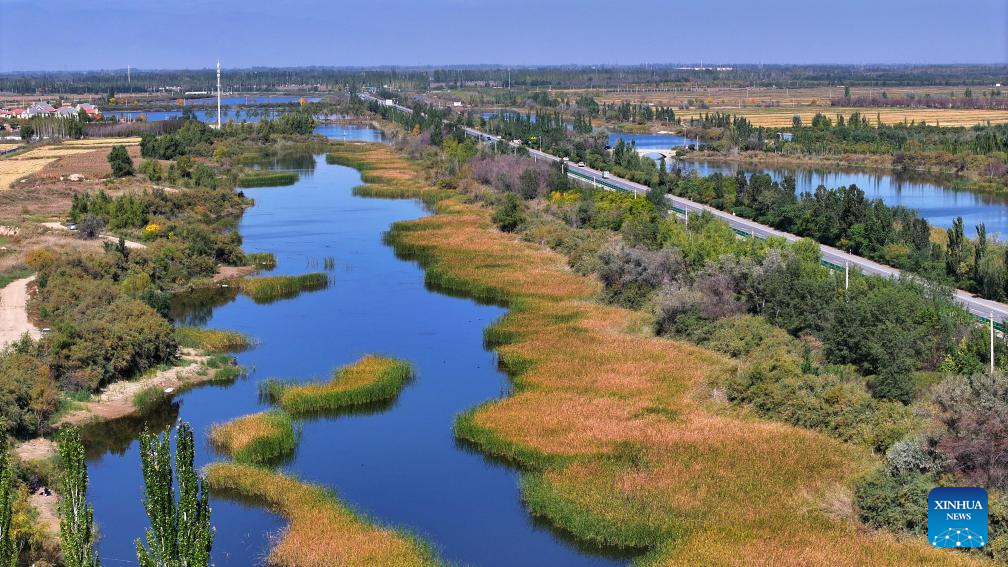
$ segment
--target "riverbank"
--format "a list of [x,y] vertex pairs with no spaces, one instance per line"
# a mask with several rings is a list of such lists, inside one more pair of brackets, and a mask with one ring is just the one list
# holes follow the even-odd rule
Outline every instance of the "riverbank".
[[[518,463],[524,470],[524,499],[532,513],[583,541],[645,552],[647,563],[668,564],[773,562],[782,564],[865,563],[901,565],[909,562],[970,563],[970,557],[938,554],[921,542],[886,534],[864,533],[854,520],[848,502],[852,480],[876,464],[876,458],[865,451],[807,430],[754,419],[711,400],[708,382],[731,363],[719,356],[683,343],[657,339],[632,332],[638,316],[633,312],[592,302],[598,283],[572,273],[558,254],[495,230],[488,210],[457,196],[436,199],[433,216],[395,225],[387,238],[401,257],[420,261],[430,287],[512,306],[508,316],[486,332],[487,342],[495,347],[514,382],[515,394],[465,413],[456,424],[457,435],[486,453]],[[368,183],[361,195],[423,198],[440,192],[403,178],[411,166],[386,147],[342,144],[329,160],[361,168]],[[711,533],[731,534],[731,538],[710,538]]]

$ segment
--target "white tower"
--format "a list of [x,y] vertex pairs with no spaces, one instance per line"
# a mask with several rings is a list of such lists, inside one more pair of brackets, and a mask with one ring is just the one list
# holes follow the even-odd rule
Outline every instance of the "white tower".
[[220,130],[221,128],[221,92],[220,69],[220,64],[218,59],[216,70],[217,72],[217,129]]

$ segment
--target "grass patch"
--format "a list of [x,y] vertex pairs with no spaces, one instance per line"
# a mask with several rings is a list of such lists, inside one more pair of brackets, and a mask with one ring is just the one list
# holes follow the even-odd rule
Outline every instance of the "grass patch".
[[180,346],[213,353],[240,352],[250,347],[250,341],[248,337],[238,332],[225,330],[209,329],[194,327],[175,327],[175,338]]
[[170,398],[161,387],[152,386],[144,389],[133,396],[132,403],[139,414],[144,414],[161,405]]
[[245,255],[245,265],[256,268],[257,270],[266,271],[274,269],[277,264],[274,254],[269,252],[261,252],[259,253],[250,253]]
[[297,182],[299,176],[296,172],[280,171],[255,170],[250,172],[240,175],[237,181],[238,186],[242,188],[265,187],[288,186]]
[[297,433],[291,417],[282,411],[269,411],[243,416],[222,424],[213,425],[210,432],[210,439],[214,449],[233,458],[240,463],[259,465],[276,464],[293,455],[297,442]]
[[31,276],[33,272],[31,268],[25,265],[17,265],[5,270],[0,271],[0,288],[6,287],[6,286],[14,281]]
[[260,384],[261,396],[293,415],[300,416],[333,413],[345,408],[392,400],[397,396],[405,384],[413,377],[414,371],[409,363],[397,359],[375,355],[366,355],[355,363],[336,369],[330,382],[302,384],[269,379]]
[[435,566],[440,564],[430,547],[416,537],[402,531],[374,525],[346,506],[330,491],[290,476],[256,467],[233,464],[214,463],[204,469],[208,486],[215,495],[264,506],[283,517],[289,522],[270,551],[266,562],[271,565],[290,567],[370,566],[411,567]]
[[328,286],[328,276],[324,273],[310,273],[296,276],[268,276],[243,278],[239,283],[239,289],[256,303],[263,304],[283,299],[293,298],[305,291],[314,291],[324,289]]

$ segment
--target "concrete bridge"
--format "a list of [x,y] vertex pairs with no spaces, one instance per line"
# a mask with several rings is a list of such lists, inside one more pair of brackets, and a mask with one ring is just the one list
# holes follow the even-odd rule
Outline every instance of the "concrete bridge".
[[673,148],[636,148],[636,152],[643,157],[651,157],[657,155],[666,159],[674,158],[678,155],[677,153],[681,149]]

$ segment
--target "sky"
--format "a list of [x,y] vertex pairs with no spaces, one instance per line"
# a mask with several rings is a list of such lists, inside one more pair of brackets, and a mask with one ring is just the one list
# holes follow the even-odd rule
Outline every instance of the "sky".
[[1004,0],[399,0],[270,0],[218,0],[213,2],[190,0],[0,0],[0,71],[118,69],[130,66],[146,69],[209,68],[219,58],[225,67],[326,65],[337,66],[486,64],[519,65],[555,64],[740,63],[1008,63],[1008,3]]

